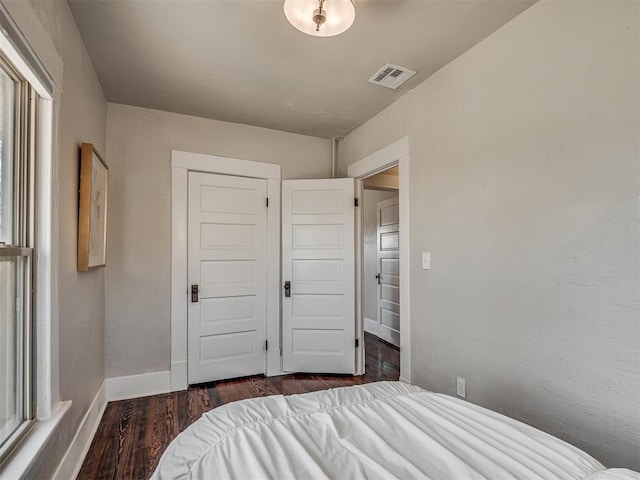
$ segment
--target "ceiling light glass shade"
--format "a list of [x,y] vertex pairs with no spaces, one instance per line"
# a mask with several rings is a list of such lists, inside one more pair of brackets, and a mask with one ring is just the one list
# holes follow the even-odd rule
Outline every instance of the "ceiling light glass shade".
[[[355,19],[355,7],[352,0],[325,0],[322,2],[319,0],[285,0],[284,7],[285,16],[292,25],[299,30],[310,35],[323,37],[334,36],[342,33],[351,27]],[[313,16],[318,13],[321,4],[326,20],[318,26]]]

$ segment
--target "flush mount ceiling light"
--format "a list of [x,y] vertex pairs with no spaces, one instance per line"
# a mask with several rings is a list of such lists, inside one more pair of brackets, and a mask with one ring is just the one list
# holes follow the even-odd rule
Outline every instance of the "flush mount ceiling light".
[[292,25],[299,30],[310,35],[322,37],[334,36],[342,33],[351,27],[355,19],[355,7],[352,0],[285,0],[284,7],[285,16]]

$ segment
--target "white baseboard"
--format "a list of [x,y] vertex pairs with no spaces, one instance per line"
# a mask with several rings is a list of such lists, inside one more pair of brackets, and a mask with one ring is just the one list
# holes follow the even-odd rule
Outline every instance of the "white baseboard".
[[171,362],[171,372],[170,370],[171,378],[171,391],[185,390],[188,386],[188,379],[187,360]]
[[110,378],[106,379],[106,397],[108,401],[114,401],[134,398],[171,392],[171,371],[152,372],[151,373]]
[[146,374],[109,378],[104,381],[93,400],[59,466],[52,478],[56,480],[67,480],[76,478],[81,468],[97,430],[108,401],[113,401],[171,392],[171,375],[169,371]]
[[377,336],[378,336],[378,324],[377,320],[373,320],[366,317],[364,317],[364,328],[365,332],[371,333]]
[[96,394],[92,403],[85,415],[71,443],[52,478],[55,480],[64,480],[75,479],[80,471],[85,458],[88,452],[103,415],[107,403],[106,394],[106,381],[104,381]]

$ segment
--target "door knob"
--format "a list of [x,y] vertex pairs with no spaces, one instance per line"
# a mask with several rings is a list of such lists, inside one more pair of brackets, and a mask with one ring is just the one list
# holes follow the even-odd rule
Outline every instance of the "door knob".
[[380,286],[381,282],[381,274],[379,273],[378,274],[377,273],[375,277],[377,280],[377,282]]
[[199,295],[199,288],[197,284],[193,284],[195,285],[191,285],[191,301],[192,303],[196,303],[200,300],[198,299]]
[[291,282],[289,281],[285,281],[284,286],[285,297],[291,297]]

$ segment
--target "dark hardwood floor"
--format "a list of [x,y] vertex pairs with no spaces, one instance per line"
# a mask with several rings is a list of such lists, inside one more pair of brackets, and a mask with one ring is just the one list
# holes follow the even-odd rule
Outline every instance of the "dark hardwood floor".
[[297,394],[330,388],[360,384],[384,380],[399,380],[399,351],[371,335],[365,334],[366,373],[363,377],[299,374],[271,377],[258,376],[191,386],[185,391],[114,402],[108,404],[78,478],[90,480],[107,479],[148,479],[156,467],[162,454],[171,440],[208,410],[229,402],[248,398],[278,394]]

